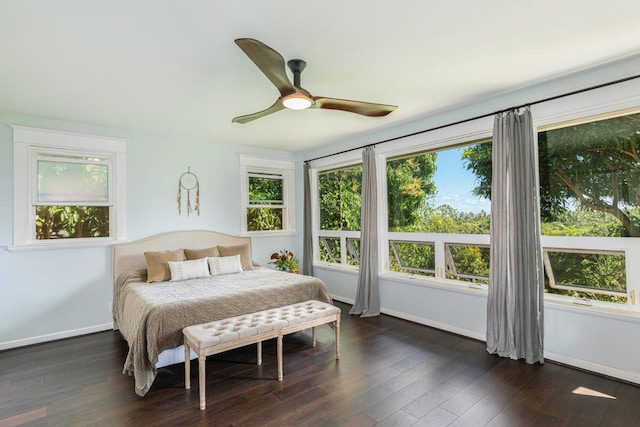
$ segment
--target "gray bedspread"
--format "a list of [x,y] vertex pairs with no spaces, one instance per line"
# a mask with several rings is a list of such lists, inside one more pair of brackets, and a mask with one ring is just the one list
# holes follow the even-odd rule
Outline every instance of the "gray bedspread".
[[278,307],[313,299],[331,303],[331,299],[325,284],[315,277],[280,272],[260,267],[253,270],[235,274],[194,279],[176,282],[145,283],[146,272],[142,270],[125,274],[118,278],[114,286],[114,316],[121,333],[128,343],[129,350],[122,373],[135,376],[135,393],[143,397],[147,393],[157,374],[155,366],[160,352],[183,344],[182,329],[188,326]]

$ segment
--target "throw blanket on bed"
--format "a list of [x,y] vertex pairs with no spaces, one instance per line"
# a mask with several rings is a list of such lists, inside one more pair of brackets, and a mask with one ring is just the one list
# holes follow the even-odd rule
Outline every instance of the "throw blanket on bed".
[[114,315],[121,333],[128,343],[129,351],[122,373],[135,376],[135,392],[142,397],[147,393],[157,374],[155,366],[160,352],[183,344],[182,328],[188,326],[306,301],[312,299],[332,303],[329,293],[323,281],[313,277],[276,271],[258,267],[253,270],[240,273],[172,282],[145,283],[145,270],[124,274],[116,281],[114,291]]

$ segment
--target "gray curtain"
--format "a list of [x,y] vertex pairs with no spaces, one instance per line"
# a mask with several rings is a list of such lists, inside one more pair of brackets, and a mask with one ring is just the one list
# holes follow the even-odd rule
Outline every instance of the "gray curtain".
[[539,226],[538,185],[536,170],[537,166],[530,109],[526,108],[523,112],[513,111],[498,114],[495,118],[492,149],[491,242],[489,285],[487,312],[487,352],[516,360],[523,358],[529,363],[544,363],[543,348],[543,268]]
[[368,147],[363,150],[363,168],[361,198],[361,227],[360,250],[360,264],[356,300],[349,314],[360,314],[362,318],[380,315],[380,307],[378,287],[378,250],[377,245],[378,241],[377,226],[377,191],[376,168],[375,151],[373,147]]
[[304,201],[303,248],[303,258],[302,273],[306,275],[313,275],[313,253],[312,230],[311,194],[310,179],[310,166],[308,162],[305,162],[303,168]]

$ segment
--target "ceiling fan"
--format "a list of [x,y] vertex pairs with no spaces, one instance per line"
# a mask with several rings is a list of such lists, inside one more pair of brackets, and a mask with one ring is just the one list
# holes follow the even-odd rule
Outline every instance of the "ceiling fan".
[[293,74],[294,80],[293,85],[287,75],[285,67],[285,60],[278,52],[261,42],[250,38],[241,38],[234,41],[277,88],[280,93],[279,97],[272,106],[262,111],[247,115],[236,117],[231,122],[244,124],[287,108],[297,110],[313,108],[340,110],[371,117],[378,117],[385,116],[398,108],[397,106],[317,96],[313,96],[300,86],[300,75],[306,65],[305,61],[298,59],[292,59],[286,63]]

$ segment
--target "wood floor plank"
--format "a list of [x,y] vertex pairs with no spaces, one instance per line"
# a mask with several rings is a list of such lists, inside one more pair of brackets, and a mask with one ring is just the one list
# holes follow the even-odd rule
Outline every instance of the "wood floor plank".
[[432,427],[447,426],[451,424],[457,417],[457,416],[443,409],[438,407],[417,421],[414,425],[414,427]]
[[42,419],[46,417],[47,413],[46,408],[43,407],[35,409],[29,411],[20,413],[6,418],[0,418],[0,425],[6,427],[11,427],[16,426],[23,425],[29,422]]

